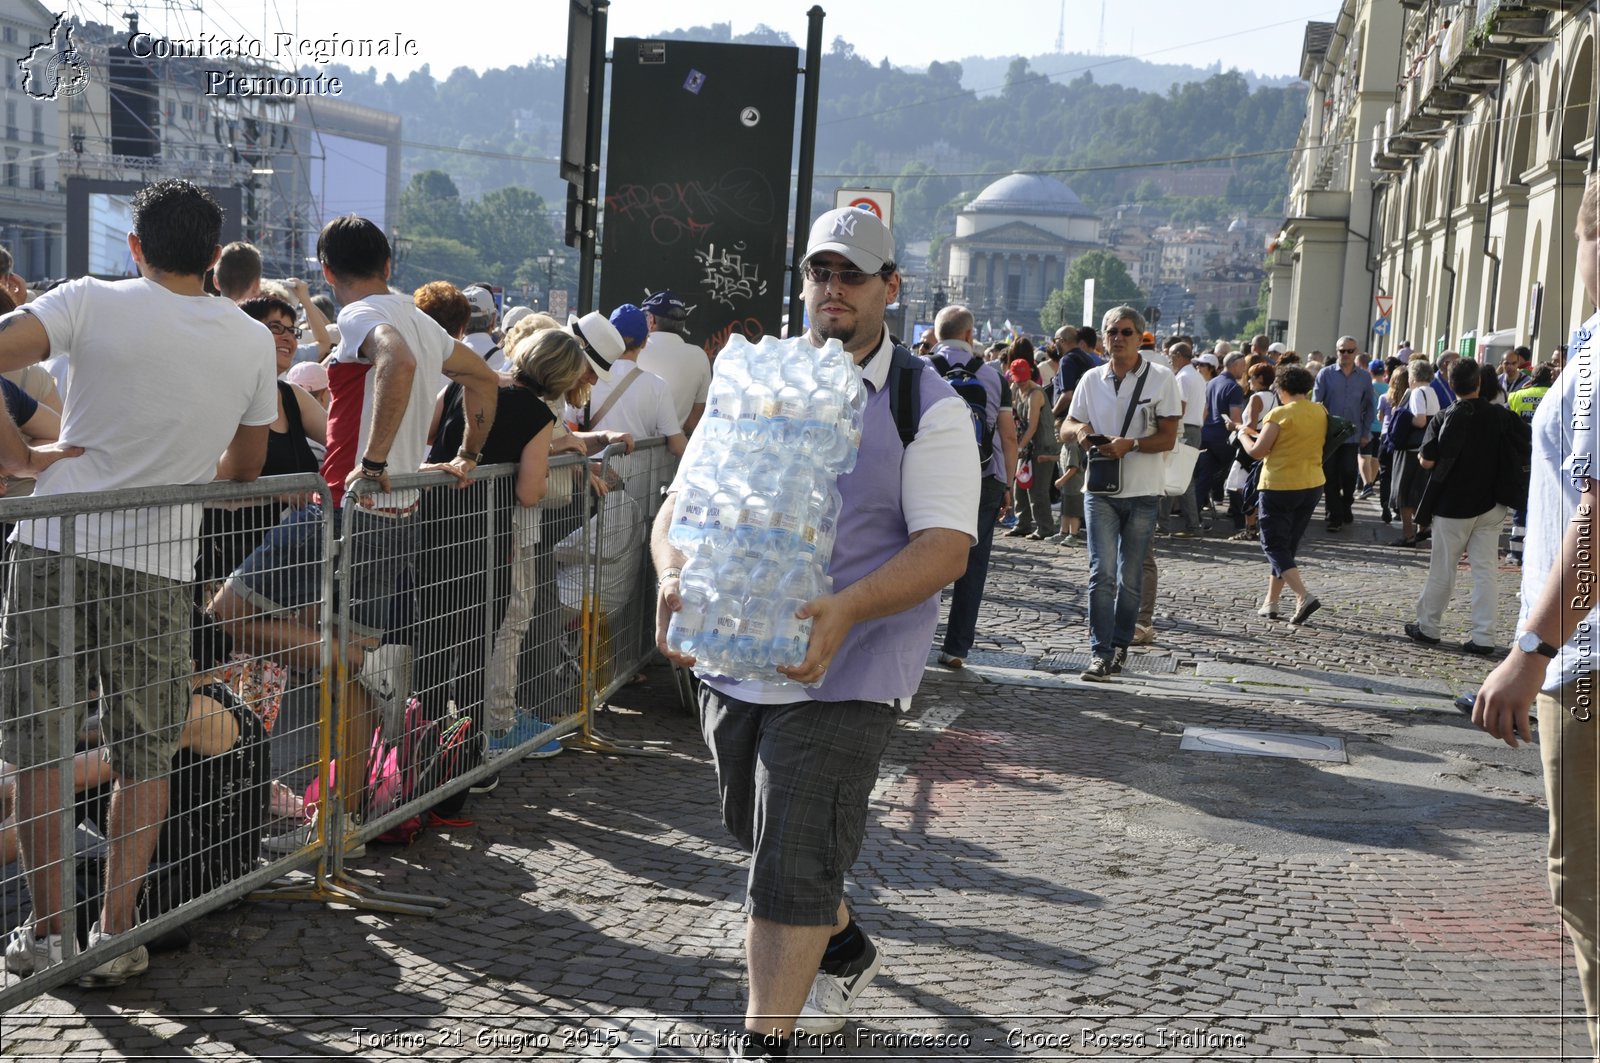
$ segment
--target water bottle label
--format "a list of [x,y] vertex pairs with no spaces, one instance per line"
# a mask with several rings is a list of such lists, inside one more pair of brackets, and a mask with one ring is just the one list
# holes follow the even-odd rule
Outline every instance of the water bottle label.
[[781,419],[798,420],[802,419],[806,412],[806,403],[803,397],[780,402],[776,402],[774,416]]
[[740,625],[739,617],[732,615],[724,614],[717,617],[715,628],[716,635],[720,638],[731,640],[737,636]]
[[772,626],[769,618],[762,616],[753,616],[745,619],[740,626],[739,633],[742,638],[759,642],[764,642],[771,637]]

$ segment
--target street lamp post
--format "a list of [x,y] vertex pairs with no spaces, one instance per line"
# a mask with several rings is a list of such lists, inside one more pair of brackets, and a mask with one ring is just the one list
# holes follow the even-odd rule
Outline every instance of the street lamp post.
[[545,270],[547,277],[547,283],[545,291],[545,311],[550,312],[550,294],[553,290],[554,282],[554,273],[557,267],[564,263],[564,257],[554,249],[550,249],[544,254],[535,257],[536,264]]

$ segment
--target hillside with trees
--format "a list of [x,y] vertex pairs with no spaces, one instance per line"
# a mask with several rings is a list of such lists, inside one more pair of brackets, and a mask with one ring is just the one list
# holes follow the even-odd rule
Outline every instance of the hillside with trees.
[[[1051,173],[1068,183],[1091,207],[1106,208],[1125,202],[1156,202],[1178,220],[1208,221],[1278,209],[1287,184],[1286,167],[1304,112],[1304,88],[1258,85],[1241,73],[1161,67],[1125,59],[1063,79],[1021,57],[1009,60],[998,92],[975,92],[961,62],[934,62],[921,72],[870,61],[841,36],[834,39],[822,65],[815,207],[824,208],[839,183],[893,187],[899,194],[896,231],[907,240],[937,239],[952,232],[954,212],[995,177],[1017,170]],[[564,203],[565,188],[557,174],[564,73],[561,59],[541,58],[521,66],[476,72],[461,67],[440,81],[425,67],[402,79],[332,66],[328,72],[344,78],[346,100],[399,113],[404,119],[404,177],[409,185],[396,226],[402,236],[468,246],[486,236],[447,207],[429,208],[428,189],[452,188],[459,208],[485,202],[496,190],[516,191],[514,216],[549,215]],[[1232,167],[1225,196],[1166,199],[1142,171],[1186,166]],[[793,44],[787,35],[764,26],[736,37],[726,23],[667,35],[687,39],[766,44]],[[451,257],[452,273],[472,263],[460,261],[459,247],[412,244],[412,255]],[[528,276],[531,266],[506,261],[503,251],[482,251],[481,267],[499,264]],[[1110,81],[1114,77],[1168,85],[1155,93]],[[450,175],[446,182],[408,183],[430,170]],[[548,227],[528,236],[543,242],[555,235]]]

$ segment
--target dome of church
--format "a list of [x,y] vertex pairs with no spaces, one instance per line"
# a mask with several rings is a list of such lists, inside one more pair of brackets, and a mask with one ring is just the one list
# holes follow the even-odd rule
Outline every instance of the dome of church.
[[1088,208],[1071,188],[1056,178],[1046,175],[1013,173],[990,184],[966,206],[965,212],[1094,217],[1096,213]]

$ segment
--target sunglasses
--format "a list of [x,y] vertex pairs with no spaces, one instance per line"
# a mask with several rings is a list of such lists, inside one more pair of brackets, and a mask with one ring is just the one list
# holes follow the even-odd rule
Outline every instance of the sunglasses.
[[302,329],[296,326],[285,326],[277,322],[266,322],[266,326],[271,333],[275,336],[290,336],[297,339],[302,335]]
[[1357,353],[1356,348],[1338,348],[1336,353],[1345,354],[1352,354]]
[[1131,328],[1124,328],[1122,329],[1110,329],[1105,332],[1108,337],[1112,336],[1133,337],[1141,334],[1139,331]]
[[870,273],[852,269],[832,269],[807,263],[802,268],[803,275],[807,280],[819,285],[825,285],[836,278],[845,286],[856,287],[865,283],[868,279],[884,275],[880,273]]

